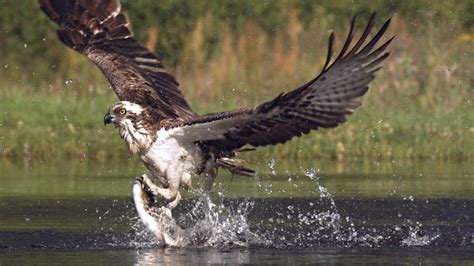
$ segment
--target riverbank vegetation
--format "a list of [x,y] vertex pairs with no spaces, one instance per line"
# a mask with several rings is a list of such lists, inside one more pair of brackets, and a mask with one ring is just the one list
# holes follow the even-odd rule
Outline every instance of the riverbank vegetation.
[[[349,122],[335,129],[315,132],[286,144],[267,148],[243,156],[251,160],[258,160],[261,155],[285,158],[346,160],[355,158],[377,160],[472,160],[474,156],[474,68],[472,64],[474,39],[473,30],[474,20],[472,3],[468,1],[446,3],[436,2],[430,5],[419,2],[405,2],[381,1],[346,5],[329,1],[321,3],[282,1],[269,5],[244,0],[232,6],[231,2],[219,6],[215,3],[165,1],[150,6],[143,1],[124,1],[124,9],[132,21],[137,38],[149,48],[158,52],[180,82],[184,93],[192,106],[199,114],[253,105],[300,86],[319,72],[325,59],[329,31],[334,30],[337,38],[336,49],[341,46],[353,14],[362,13],[359,23],[361,29],[371,11],[378,11],[378,25],[392,15],[393,22],[386,37],[397,36],[390,49],[392,53],[364,98],[362,108],[349,118]],[[61,44],[54,34],[55,26],[35,8],[35,1],[7,1],[1,12],[0,23],[5,30],[0,33],[4,42],[0,48],[0,158],[9,161],[27,160],[42,161],[73,159],[100,161],[128,158],[126,146],[112,127],[104,128],[101,120],[108,107],[117,100],[100,71],[84,58]],[[12,10],[20,10],[30,15],[30,20],[14,16]]]

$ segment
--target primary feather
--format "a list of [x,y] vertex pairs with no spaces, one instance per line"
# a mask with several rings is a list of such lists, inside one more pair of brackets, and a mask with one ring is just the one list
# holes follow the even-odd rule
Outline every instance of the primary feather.
[[120,3],[116,0],[39,0],[41,9],[55,22],[61,27],[57,32],[60,39],[63,43],[86,56],[100,68],[109,81],[120,100],[132,102],[157,109],[162,118],[190,118],[196,116],[184,98],[174,77],[170,75],[164,67],[159,58],[141,45],[133,38],[133,34],[129,27],[128,19],[121,12]]
[[272,100],[263,103],[255,107],[197,117],[185,124],[184,129],[187,134],[192,134],[197,140],[217,149],[230,151],[249,144],[255,147],[283,143],[291,139],[308,133],[312,130],[335,127],[346,121],[346,116],[352,113],[354,109],[360,106],[358,99],[368,91],[368,85],[375,78],[375,73],[390,53],[385,51],[393,38],[389,39],[377,48],[375,46],[381,38],[389,25],[391,20],[386,21],[379,31],[364,45],[373,26],[375,16],[372,16],[362,35],[356,43],[352,42],[357,18],[353,19],[345,44],[336,59],[332,63],[334,39],[335,35],[331,34],[326,62],[321,73],[315,78],[299,88],[290,92],[281,94]]

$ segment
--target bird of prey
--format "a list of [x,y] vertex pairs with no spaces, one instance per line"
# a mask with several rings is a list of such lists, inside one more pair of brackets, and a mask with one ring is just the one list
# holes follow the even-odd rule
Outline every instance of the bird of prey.
[[373,15],[359,38],[354,38],[356,18],[352,20],[348,35],[339,54],[334,58],[334,34],[330,35],[326,61],[319,75],[298,88],[289,92],[282,93],[273,99],[253,107],[217,113],[198,115],[192,110],[182,94],[177,81],[163,66],[161,59],[146,49],[134,39],[127,17],[121,13],[120,3],[116,0],[39,0],[40,6],[46,15],[60,26],[57,32],[60,40],[69,47],[84,55],[97,65],[110,82],[120,101],[110,107],[104,118],[105,125],[113,122],[126,142],[131,152],[137,154],[149,170],[151,177],[143,174],[143,180],[154,194],[163,196],[168,202],[166,206],[170,210],[177,206],[181,198],[179,188],[191,188],[191,175],[202,175],[206,181],[204,187],[207,192],[211,187],[219,167],[240,175],[253,175],[254,171],[245,167],[235,156],[237,151],[247,145],[255,147],[278,144],[321,128],[333,128],[346,121],[346,117],[361,105],[358,99],[368,91],[368,86],[389,54],[386,50],[393,37],[378,44],[389,25],[390,19],[371,37],[369,37],[374,25]]

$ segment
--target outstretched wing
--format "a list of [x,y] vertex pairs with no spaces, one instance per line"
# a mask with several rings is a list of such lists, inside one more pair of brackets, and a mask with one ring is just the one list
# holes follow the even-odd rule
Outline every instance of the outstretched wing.
[[59,25],[58,35],[63,43],[86,56],[100,68],[109,81],[120,100],[124,100],[155,108],[159,111],[163,117],[174,118],[180,117],[191,118],[195,116],[182,94],[174,77],[167,73],[159,58],[140,45],[134,38],[127,19],[120,11],[121,7],[117,0],[39,0],[40,6],[44,13]]
[[315,78],[301,87],[288,93],[283,93],[274,99],[252,108],[208,115],[197,118],[181,127],[184,132],[183,136],[187,136],[190,140],[199,141],[223,151],[236,149],[246,144],[254,146],[261,146],[282,143],[318,128],[333,128],[346,121],[346,116],[352,113],[361,103],[356,100],[367,92],[369,83],[374,79],[374,75],[389,54],[385,50],[393,38],[388,40],[377,48],[375,47],[389,25],[390,19],[385,23],[372,39],[365,43],[374,23],[373,15],[358,41],[353,45],[353,37],[356,19],[352,20],[350,31],[343,47],[336,59],[331,64],[333,52],[334,34],[330,36],[326,62],[321,73]]

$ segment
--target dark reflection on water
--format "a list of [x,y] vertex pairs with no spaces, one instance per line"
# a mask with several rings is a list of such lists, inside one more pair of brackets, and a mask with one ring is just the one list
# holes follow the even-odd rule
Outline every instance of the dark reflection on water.
[[224,250],[213,248],[189,249],[158,249],[107,251],[76,251],[54,252],[48,251],[42,252],[34,251],[12,252],[2,254],[0,262],[6,265],[19,265],[27,263],[33,265],[50,265],[55,264],[82,265],[181,265],[222,264],[234,265],[239,264],[264,264],[297,265],[321,263],[327,264],[340,263],[378,264],[382,263],[399,264],[417,264],[421,263],[438,264],[465,264],[473,260],[472,249],[460,248],[449,248],[443,247],[434,249],[412,248],[348,249],[330,248],[325,248],[285,251],[269,249],[238,249]]
[[[105,166],[76,168],[72,172],[60,167],[23,168],[14,166],[4,166],[0,175],[0,264],[6,264],[58,262],[143,264],[148,263],[179,264],[194,263],[274,263],[297,264],[320,262],[346,262],[453,263],[474,260],[474,183],[471,178],[473,166],[451,166],[441,168],[406,169],[406,173],[397,168],[395,176],[384,171],[369,173],[320,173],[303,168],[296,171],[277,170],[281,174],[273,175],[271,168],[268,175],[260,175],[259,180],[237,179],[231,182],[228,176],[221,177],[220,189],[224,192],[223,211],[215,226],[224,228],[211,245],[192,246],[184,249],[160,249],[153,238],[138,221],[130,196],[131,183],[135,174],[144,171],[133,165],[112,170]],[[182,226],[191,226],[198,218],[186,219],[198,200],[195,193],[188,193],[183,203],[173,214]],[[224,236],[230,233],[234,234],[231,239]],[[238,243],[247,245],[242,248]]]
[[[225,200],[224,205],[229,209],[237,209],[244,203],[251,203],[252,207],[245,216],[251,232],[258,236],[258,240],[247,238],[243,234],[241,239],[251,247],[283,249],[295,249],[321,247],[338,247],[342,248],[363,247],[402,247],[406,246],[447,247],[474,247],[474,200],[448,199],[414,200],[392,199],[334,200],[338,212],[331,212],[331,203],[318,199],[273,199],[243,200]],[[158,246],[147,235],[137,238],[143,228],[131,230],[136,221],[134,211],[128,199],[116,200],[112,205],[108,199],[64,202],[64,208],[57,208],[56,202],[51,201],[33,202],[21,202],[13,200],[3,200],[2,216],[18,223],[16,227],[0,232],[0,247],[3,251],[14,250],[64,250],[77,249],[81,250],[110,249],[150,248]],[[29,220],[23,223],[33,223],[45,218],[51,222],[50,228],[32,226],[26,229],[20,221],[25,213],[29,213]],[[194,205],[196,200],[185,200],[175,213],[176,218],[185,216]],[[85,211],[92,206],[98,211]],[[233,248],[231,244],[219,247]],[[54,224],[61,224],[60,228],[55,228]]]

